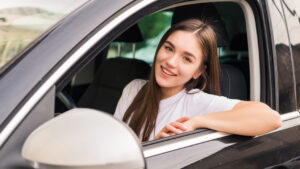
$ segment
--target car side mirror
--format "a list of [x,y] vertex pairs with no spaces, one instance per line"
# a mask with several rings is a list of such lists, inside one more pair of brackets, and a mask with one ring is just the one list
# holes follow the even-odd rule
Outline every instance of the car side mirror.
[[30,134],[23,145],[22,151],[22,155],[34,168],[47,169],[61,168],[92,169],[100,169],[104,168],[115,169],[131,169],[146,168],[140,141],[132,130],[124,123],[105,113],[95,110],[83,108],[77,108],[68,111],[50,120],[39,127]]

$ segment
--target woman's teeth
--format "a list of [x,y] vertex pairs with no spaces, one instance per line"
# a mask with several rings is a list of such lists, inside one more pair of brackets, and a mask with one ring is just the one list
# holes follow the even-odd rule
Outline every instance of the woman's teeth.
[[173,74],[167,70],[162,67],[163,72],[171,76],[175,76],[175,74]]

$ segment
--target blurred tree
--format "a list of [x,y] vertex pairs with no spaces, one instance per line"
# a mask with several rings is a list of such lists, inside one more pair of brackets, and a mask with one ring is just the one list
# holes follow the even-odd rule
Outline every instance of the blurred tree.
[[171,17],[170,12],[161,12],[149,16],[139,22],[138,25],[141,30],[142,34],[144,39],[147,39],[155,37],[163,30],[171,24]]

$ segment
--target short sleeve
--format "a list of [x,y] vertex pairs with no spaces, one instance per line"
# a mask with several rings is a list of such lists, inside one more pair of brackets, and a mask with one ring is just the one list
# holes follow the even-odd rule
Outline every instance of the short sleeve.
[[200,91],[200,92],[192,95],[190,102],[189,100],[190,103],[188,107],[189,111],[193,117],[194,116],[203,114],[207,114],[215,112],[225,111],[233,109],[233,108],[236,104],[240,102],[240,100],[227,98],[228,97],[214,95],[212,94],[208,94],[204,92]]
[[117,119],[122,120],[123,117],[126,111],[141,88],[144,86],[147,81],[145,80],[140,79],[136,79],[127,84],[123,90],[122,94],[118,102],[114,115]]
[[216,112],[223,111],[232,110],[235,105],[241,101],[236,99],[231,99],[223,96],[219,96],[213,95],[215,97],[212,100],[211,105],[210,103],[209,108],[212,112]]

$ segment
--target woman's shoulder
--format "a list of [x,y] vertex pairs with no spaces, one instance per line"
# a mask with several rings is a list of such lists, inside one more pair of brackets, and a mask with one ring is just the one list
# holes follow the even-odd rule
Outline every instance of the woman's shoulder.
[[207,93],[206,92],[199,89],[195,89],[197,88],[193,89],[192,89],[186,93],[191,97],[200,97],[209,98],[224,97],[222,96],[217,95],[213,94]]
[[133,80],[126,85],[123,91],[124,92],[137,93],[147,82],[147,80],[141,79],[135,79]]
[[235,104],[241,100],[235,99],[231,99],[223,96],[207,93],[198,89],[193,89],[189,91],[188,90],[187,95],[190,99],[190,101],[194,102],[199,103],[200,100],[202,103],[206,103],[208,105],[212,103],[225,104],[231,103],[229,104]]
[[114,116],[121,120],[122,119],[124,114],[130,105],[136,95],[141,88],[145,85],[147,81],[142,79],[135,79],[128,83],[123,90],[121,97],[118,102]]
[[135,79],[133,80],[126,85],[126,87],[130,86],[128,87],[140,88],[144,86],[147,82],[147,80],[141,79]]
[[[192,90],[188,92],[189,98],[188,100],[189,104],[189,108],[191,112],[196,113],[193,115],[202,114],[206,114],[214,112],[230,110],[238,103],[240,102],[240,100],[227,98],[227,97],[216,95],[204,92],[205,91],[196,90]],[[200,112],[198,111],[201,110]]]
[[130,82],[131,83],[132,83],[136,85],[137,86],[144,86],[147,82],[147,80],[141,79],[135,79]]

